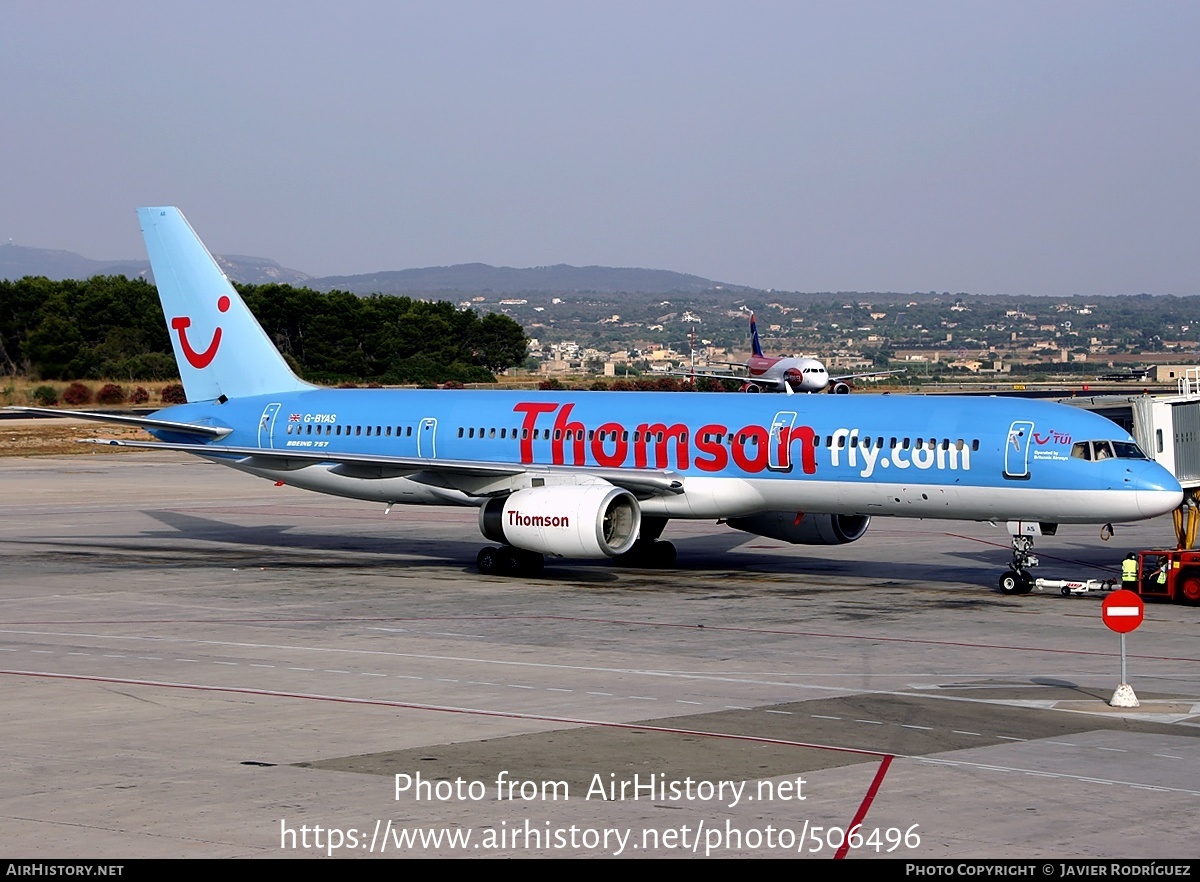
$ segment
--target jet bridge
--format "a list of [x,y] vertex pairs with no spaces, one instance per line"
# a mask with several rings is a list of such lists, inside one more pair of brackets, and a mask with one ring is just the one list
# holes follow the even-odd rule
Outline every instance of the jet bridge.
[[1060,399],[1062,403],[1073,405],[1099,413],[1120,425],[1132,435],[1144,452],[1175,475],[1185,491],[1185,504],[1174,513],[1178,547],[1183,550],[1194,545],[1200,523],[1200,421],[1200,367],[1188,368],[1178,382],[1177,394],[1164,396],[1131,396],[1109,395]]
[[1063,403],[1094,411],[1110,419],[1127,430],[1146,453],[1174,474],[1186,491],[1200,490],[1200,367],[1189,368],[1179,380],[1177,394],[1166,396],[1141,395],[1137,396],[1107,395],[1058,399]]

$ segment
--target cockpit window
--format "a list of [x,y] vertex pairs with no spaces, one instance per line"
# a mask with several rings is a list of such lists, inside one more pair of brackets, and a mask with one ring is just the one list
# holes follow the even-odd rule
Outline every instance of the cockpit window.
[[1118,458],[1141,459],[1146,459],[1148,458],[1136,443],[1129,442],[1123,442],[1113,441],[1112,445]]
[[1140,459],[1148,459],[1136,443],[1126,442],[1101,440],[1076,442],[1071,448],[1071,457],[1092,461],[1097,461],[1111,458]]

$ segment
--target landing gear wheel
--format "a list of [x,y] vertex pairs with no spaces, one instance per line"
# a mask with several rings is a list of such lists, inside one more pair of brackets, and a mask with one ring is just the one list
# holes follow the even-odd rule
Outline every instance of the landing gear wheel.
[[480,573],[485,575],[518,576],[541,576],[544,569],[545,557],[540,553],[506,546],[500,547],[486,547],[480,550],[477,556],[477,567]]
[[999,588],[1002,594],[1009,595],[1015,595],[1021,593],[1022,580],[1020,575],[1014,571],[1009,570],[1005,572],[999,579]]
[[677,558],[677,552],[675,546],[670,541],[656,541],[648,550],[649,565],[655,568],[668,569],[675,565]]
[[502,549],[493,547],[485,547],[478,552],[477,559],[477,568],[480,573],[486,575],[490,575],[494,574],[498,571],[500,560],[500,556]]
[[617,556],[613,560],[616,565],[650,569],[664,569],[673,567],[677,558],[677,554],[674,544],[668,541],[651,541],[639,540],[629,551]]
[[511,547],[500,547],[498,556],[497,569],[498,574],[506,576],[515,576],[520,574],[522,562],[520,555],[520,551]]
[[1060,594],[1065,597],[1070,596],[1071,592],[1070,588],[1064,586],[1064,587],[1060,589]]
[[544,571],[545,557],[542,553],[524,550],[516,550],[517,558],[519,562],[519,574],[531,577],[540,577]]
[[1022,595],[1026,595],[1032,592],[1034,585],[1034,581],[1032,577],[1025,573],[1020,573],[1019,578],[1020,583],[1016,593]]

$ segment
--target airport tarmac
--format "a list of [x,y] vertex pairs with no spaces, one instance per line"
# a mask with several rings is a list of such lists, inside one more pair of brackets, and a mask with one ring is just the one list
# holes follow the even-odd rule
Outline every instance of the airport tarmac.
[[[1105,704],[1119,682],[1119,639],[1100,622],[1101,595],[1005,597],[994,586],[1009,557],[1007,533],[987,524],[877,519],[861,542],[839,547],[788,546],[709,523],[671,522],[665,535],[679,547],[679,566],[673,571],[622,569],[603,562],[551,562],[542,579],[482,577],[473,568],[481,541],[474,510],[377,506],[305,493],[172,453],[0,459],[0,682],[4,686],[0,838],[10,857],[607,856],[823,857],[872,858],[1197,858],[1195,819],[1200,813],[1200,608],[1149,604],[1144,625],[1128,637],[1129,677],[1142,707],[1120,712]],[[1044,577],[1113,577],[1125,551],[1173,542],[1167,519],[1118,527],[1107,543],[1095,527],[1066,527],[1037,546]],[[845,848],[844,831],[857,823],[861,833]]]

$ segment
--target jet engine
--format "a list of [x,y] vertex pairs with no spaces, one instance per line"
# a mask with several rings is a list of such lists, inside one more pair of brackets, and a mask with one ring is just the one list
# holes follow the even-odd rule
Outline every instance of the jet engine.
[[536,487],[517,491],[506,497],[491,499],[480,510],[480,531],[490,540],[509,544],[519,549],[568,558],[595,558],[614,557],[630,550],[638,538],[641,524],[641,511],[636,499],[629,491],[607,484]]
[[849,394],[851,390],[851,386],[847,383],[842,381],[838,381],[831,384],[828,391],[833,394]]
[[729,526],[751,533],[796,544],[819,545],[838,545],[856,541],[864,535],[870,523],[870,516],[809,513],[798,515],[793,512],[772,511],[741,518],[730,518],[727,522]]

